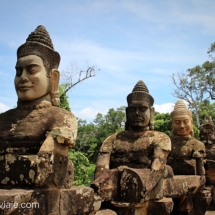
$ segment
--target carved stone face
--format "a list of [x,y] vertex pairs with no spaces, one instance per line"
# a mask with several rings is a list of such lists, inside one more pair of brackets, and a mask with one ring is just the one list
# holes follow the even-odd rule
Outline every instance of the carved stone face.
[[139,101],[138,103],[136,102],[135,104],[131,104],[127,107],[126,112],[127,116],[127,120],[129,124],[129,126],[135,129],[139,129],[144,128],[149,125],[150,119],[150,115],[151,115],[150,111],[150,107],[144,102]]
[[185,137],[190,135],[192,130],[192,120],[189,115],[185,115],[185,114],[183,115],[177,115],[173,117],[171,127],[172,125],[172,130],[174,135],[179,136],[183,136]]
[[19,99],[24,101],[27,100],[34,100],[43,96],[49,93],[50,91],[50,84],[46,69],[44,66],[43,61],[39,56],[33,55],[30,55],[19,58],[16,64],[16,74],[14,82],[16,91]]

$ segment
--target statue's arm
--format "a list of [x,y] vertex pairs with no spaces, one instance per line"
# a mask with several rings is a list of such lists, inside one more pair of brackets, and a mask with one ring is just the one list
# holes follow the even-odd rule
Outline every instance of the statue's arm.
[[158,133],[156,136],[154,144],[154,151],[152,164],[150,169],[156,171],[164,169],[165,166],[167,162],[167,158],[169,153],[171,149],[171,143],[170,139],[166,134],[162,133]]
[[205,175],[204,160],[204,158],[206,154],[205,150],[205,146],[202,142],[198,141],[198,144],[197,142],[196,147],[194,151],[192,156],[196,159],[196,167],[197,175]]
[[73,179],[74,175],[73,170],[74,172],[73,165],[69,159],[68,156],[69,149],[73,147],[74,145],[77,133],[77,122],[75,118],[69,115],[61,118],[64,120],[60,125],[60,121],[57,127],[55,124],[51,130],[47,133],[46,137],[37,154],[38,156],[38,175],[36,183],[40,186],[47,185],[51,187],[53,183],[56,187],[63,187],[67,188],[71,186]]
[[101,147],[97,158],[96,167],[94,177],[94,179],[98,178],[101,175],[110,169],[110,159],[112,148],[113,135],[109,137],[104,141],[104,142]]
[[165,166],[167,161],[167,157],[169,152],[163,149],[158,146],[155,146],[154,151],[154,156],[153,156],[154,158],[151,166],[151,170],[157,171],[160,170],[164,169]]

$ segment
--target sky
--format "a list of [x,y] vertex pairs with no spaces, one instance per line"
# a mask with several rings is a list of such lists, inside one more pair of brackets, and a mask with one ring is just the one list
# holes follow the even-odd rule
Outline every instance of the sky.
[[[134,86],[140,80],[144,81],[155,101],[154,106],[156,111],[161,113],[170,112],[178,99],[172,95],[174,88],[170,77],[172,73],[180,73],[203,63],[209,59],[207,52],[211,43],[215,42],[215,19],[214,12],[215,0],[182,0],[178,1],[172,0],[86,0],[39,0],[35,1],[23,0],[18,2],[14,0],[0,1],[0,25],[1,29],[0,38],[0,112],[16,107],[17,97],[14,87],[15,68],[17,48],[24,43],[29,34],[39,25],[44,25],[49,33],[55,49],[61,56],[61,63],[59,69],[62,74],[71,71],[75,74],[81,70],[85,70],[90,66],[95,66],[97,75],[80,83],[68,92],[70,105],[73,113],[79,118],[92,121],[98,113],[106,114],[109,109],[127,105],[126,98],[128,94],[132,92]],[[60,83],[66,83],[65,78],[61,77]],[[75,75],[72,80],[78,80]]]

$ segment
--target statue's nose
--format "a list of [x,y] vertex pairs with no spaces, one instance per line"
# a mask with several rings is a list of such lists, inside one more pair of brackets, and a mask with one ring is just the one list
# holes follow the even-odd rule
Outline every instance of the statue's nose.
[[136,108],[136,115],[139,115],[139,110],[140,109]]
[[184,124],[183,121],[180,125],[180,128],[184,128]]
[[20,81],[21,83],[25,83],[29,81],[29,78],[26,70],[24,69],[22,73]]

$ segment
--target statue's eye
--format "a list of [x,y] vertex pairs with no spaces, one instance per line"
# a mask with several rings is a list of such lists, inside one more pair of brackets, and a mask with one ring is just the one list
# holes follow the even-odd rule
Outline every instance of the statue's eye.
[[140,107],[139,109],[141,112],[145,112],[147,109],[147,107],[142,107],[144,106]]
[[187,124],[189,120],[187,119],[183,121],[185,122],[183,123]]
[[176,119],[175,124],[179,125],[181,123],[179,122],[181,121],[177,120]]
[[38,66],[34,65],[32,65],[27,68],[28,70],[29,75],[30,74],[33,74],[39,71],[39,70]]
[[16,67],[16,76],[19,77],[22,75],[22,68]]
[[130,113],[131,112],[135,112],[136,110],[136,108],[131,106],[129,108]]
[[37,72],[37,71],[32,69],[28,72],[31,74],[33,74]]

